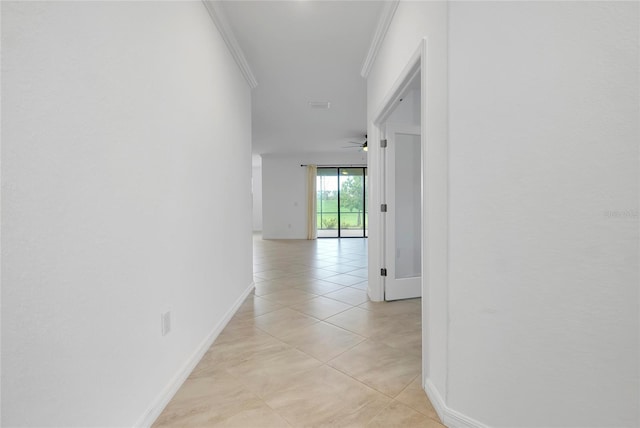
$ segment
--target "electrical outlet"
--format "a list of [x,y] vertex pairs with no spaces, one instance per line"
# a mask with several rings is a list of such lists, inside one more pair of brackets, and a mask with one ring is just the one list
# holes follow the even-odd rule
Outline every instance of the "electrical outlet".
[[162,314],[161,315],[161,330],[162,336],[164,336],[168,334],[171,330],[171,313],[172,312],[168,311]]

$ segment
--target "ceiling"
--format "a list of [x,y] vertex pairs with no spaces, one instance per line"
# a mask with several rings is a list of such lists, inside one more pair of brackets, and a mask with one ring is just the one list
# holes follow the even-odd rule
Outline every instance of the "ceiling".
[[[383,1],[226,1],[221,3],[229,24],[258,83],[252,91],[252,125],[254,158],[267,153],[318,152],[343,151],[350,141],[363,142],[366,131],[366,82],[360,73],[375,31],[383,5]],[[308,103],[317,101],[330,103],[330,109],[312,108]]]

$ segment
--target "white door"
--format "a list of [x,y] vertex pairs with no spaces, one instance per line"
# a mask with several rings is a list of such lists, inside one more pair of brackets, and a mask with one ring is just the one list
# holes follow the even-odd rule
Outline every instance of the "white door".
[[385,169],[384,173],[385,189],[383,197],[387,206],[385,225],[385,261],[387,272],[385,279],[385,300],[394,300],[421,297],[421,270],[422,211],[422,179],[421,140],[419,127],[403,127],[387,125],[386,134],[387,146],[383,151]]

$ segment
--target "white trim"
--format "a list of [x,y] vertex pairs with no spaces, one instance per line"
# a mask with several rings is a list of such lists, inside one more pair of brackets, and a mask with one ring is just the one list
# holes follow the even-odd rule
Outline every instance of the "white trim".
[[[384,266],[384,254],[380,242],[377,243],[377,251],[371,250],[375,248],[374,241],[380,237],[384,236],[383,224],[381,222],[380,204],[382,203],[381,186],[381,179],[380,174],[376,174],[377,179],[374,181],[369,181],[369,232],[368,247],[369,251],[368,260],[368,286],[367,290],[370,300],[377,302],[384,301],[384,280],[380,273],[380,268]],[[371,171],[378,171],[380,168],[380,140],[383,136],[378,127],[374,126],[368,125],[368,133],[369,149],[367,153],[367,162],[369,170],[369,177],[371,177]],[[373,218],[373,228],[371,222]],[[378,220],[378,224],[374,223]]]
[[399,3],[399,0],[391,0],[384,2],[380,15],[379,20],[366,57],[363,64],[361,72],[361,76],[366,79],[369,74],[384,40],[391,22]]
[[438,390],[429,379],[426,379],[424,389],[428,397],[441,420],[444,425],[450,428],[488,428],[488,426],[459,412],[447,407]]
[[160,415],[164,409],[194,369],[203,356],[226,326],[236,312],[247,297],[255,288],[255,284],[253,281],[227,312],[220,322],[215,326],[213,330],[201,343],[174,376],[167,385],[156,398],[140,418],[134,425],[134,427],[150,427]]
[[220,5],[220,1],[206,0],[202,0],[209,14],[220,33],[241,72],[251,89],[257,88],[258,83],[234,34],[227,17]]
[[422,39],[418,47],[395,81],[387,95],[382,101],[377,111],[373,116],[373,123],[379,127],[383,124],[396,107],[399,102],[399,98],[402,96],[413,79],[421,70],[421,63],[423,52],[426,52],[426,39]]
[[[428,378],[431,373],[429,363],[431,355],[431,341],[433,324],[429,318],[431,314],[429,307],[431,299],[429,275],[430,269],[429,239],[430,233],[430,220],[428,215],[429,203],[428,187],[424,180],[431,180],[429,164],[430,150],[429,144],[431,140],[428,135],[427,126],[429,122],[428,111],[430,89],[427,69],[428,65],[428,39],[423,38],[417,50],[420,54],[420,100],[420,121],[422,144],[422,157],[423,197],[422,211],[423,215],[422,228],[423,237],[422,242],[422,276],[423,280],[422,291],[422,318],[423,326],[426,322],[429,327],[422,329],[422,345],[423,349],[422,368],[424,377]],[[448,374],[448,361],[446,369]]]
[[429,399],[440,419],[444,421],[446,411],[447,407],[445,403],[438,390],[428,377],[427,379],[426,377],[423,387]]

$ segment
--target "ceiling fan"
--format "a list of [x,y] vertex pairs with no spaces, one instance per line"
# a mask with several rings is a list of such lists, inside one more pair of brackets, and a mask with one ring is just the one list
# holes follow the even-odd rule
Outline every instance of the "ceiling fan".
[[365,133],[364,138],[364,142],[359,142],[351,141],[347,143],[352,145],[349,146],[344,146],[341,148],[356,148],[362,151],[368,151],[367,136]]

